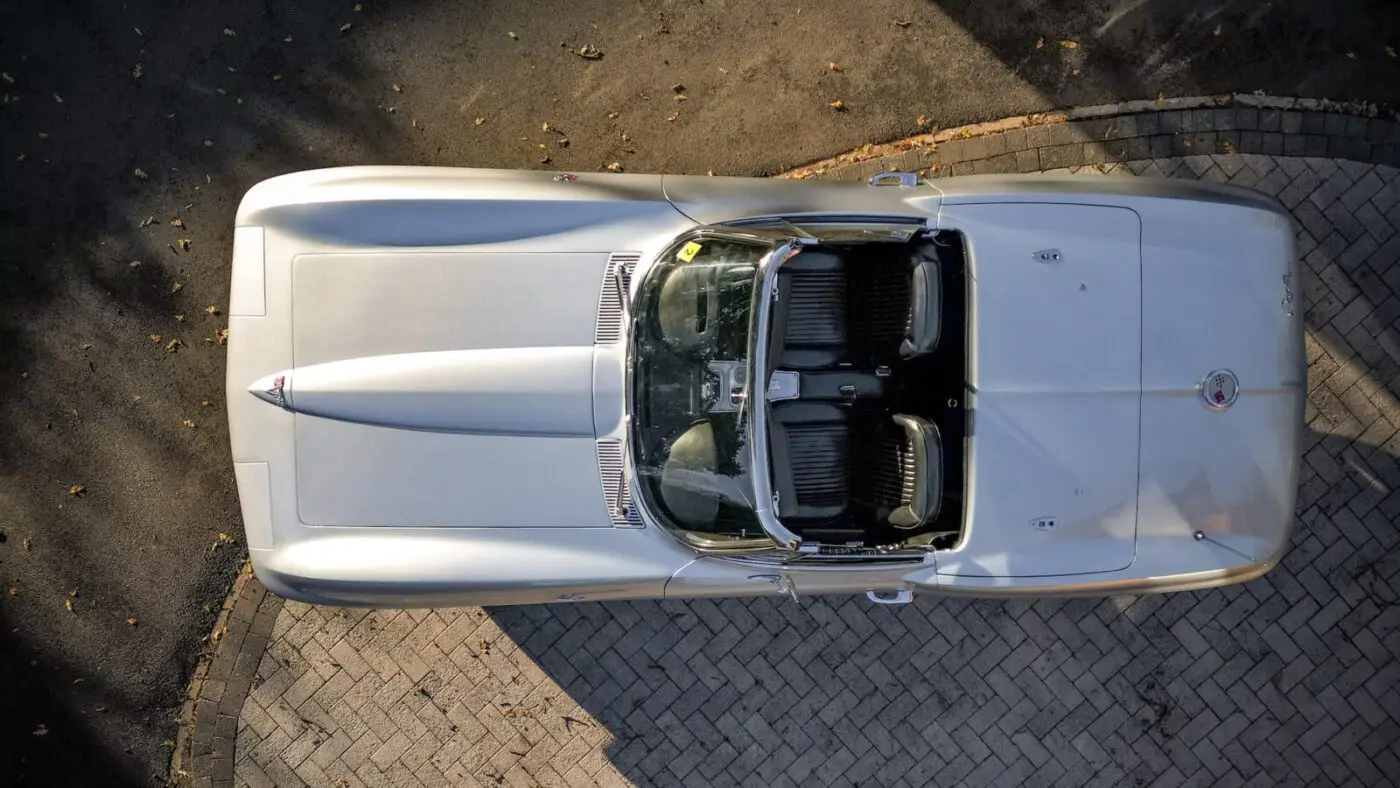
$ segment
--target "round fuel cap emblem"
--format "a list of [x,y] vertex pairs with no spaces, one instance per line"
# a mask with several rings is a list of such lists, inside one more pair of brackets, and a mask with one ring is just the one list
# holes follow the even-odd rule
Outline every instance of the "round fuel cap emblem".
[[1239,382],[1234,373],[1226,369],[1220,369],[1208,373],[1199,385],[1202,397],[1207,407],[1217,411],[1223,411],[1231,407],[1235,402],[1239,393]]

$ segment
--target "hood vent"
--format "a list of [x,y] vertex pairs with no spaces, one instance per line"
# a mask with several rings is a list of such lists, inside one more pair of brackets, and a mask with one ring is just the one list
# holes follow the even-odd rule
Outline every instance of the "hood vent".
[[643,523],[639,515],[631,505],[630,495],[625,474],[622,442],[618,440],[598,440],[596,445],[598,466],[606,505],[614,526],[621,527],[642,527]]
[[610,256],[600,290],[597,318],[595,330],[595,343],[615,343],[621,339],[623,317],[625,312],[624,291],[630,292],[632,274],[640,259],[640,253],[614,253]]

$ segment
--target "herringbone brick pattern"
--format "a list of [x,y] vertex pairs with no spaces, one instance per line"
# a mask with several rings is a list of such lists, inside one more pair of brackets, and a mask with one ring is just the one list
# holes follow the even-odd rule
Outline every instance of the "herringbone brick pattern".
[[877,607],[859,598],[584,604],[519,608],[363,612],[286,604],[238,724],[235,777],[251,785],[880,785],[1381,785],[1400,780],[1400,325],[1400,172],[1346,161],[1225,155],[1150,160],[1084,170],[1233,182],[1278,195],[1297,217],[1308,334],[1309,431],[1293,547],[1276,571],[1247,585],[1166,596],[1003,602],[923,597],[903,608]]

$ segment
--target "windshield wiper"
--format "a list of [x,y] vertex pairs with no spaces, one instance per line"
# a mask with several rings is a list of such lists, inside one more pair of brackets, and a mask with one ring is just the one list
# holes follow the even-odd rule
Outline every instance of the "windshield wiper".
[[625,312],[630,315],[631,313],[631,305],[629,285],[629,277],[626,270],[626,266],[622,262],[613,263],[612,270],[612,276],[617,292],[620,304]]

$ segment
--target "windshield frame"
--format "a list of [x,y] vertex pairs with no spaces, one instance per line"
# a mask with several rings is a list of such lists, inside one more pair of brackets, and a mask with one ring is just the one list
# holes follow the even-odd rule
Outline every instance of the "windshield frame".
[[[645,275],[634,280],[635,293],[630,294],[628,319],[631,325],[626,347],[625,369],[626,409],[625,423],[626,447],[624,452],[630,501],[650,520],[656,522],[688,546],[708,552],[743,553],[787,547],[786,537],[794,538],[772,514],[771,477],[766,443],[756,450],[751,443],[757,436],[767,435],[765,429],[754,432],[753,421],[766,417],[766,399],[753,397],[755,376],[760,367],[754,364],[754,351],[766,352],[766,340],[759,341],[759,331],[766,337],[774,278],[768,274],[776,270],[775,259],[787,260],[799,247],[792,233],[766,228],[735,228],[719,226],[701,226],[676,237],[652,262]],[[641,320],[646,317],[637,306],[637,299],[664,260],[689,241],[721,240],[755,245],[766,249],[756,265],[754,291],[751,302],[748,329],[749,349],[741,409],[747,416],[744,436],[749,443],[750,475],[754,491],[754,515],[767,536],[747,539],[726,538],[687,529],[652,508],[643,489],[637,464],[635,440],[637,339]]]

